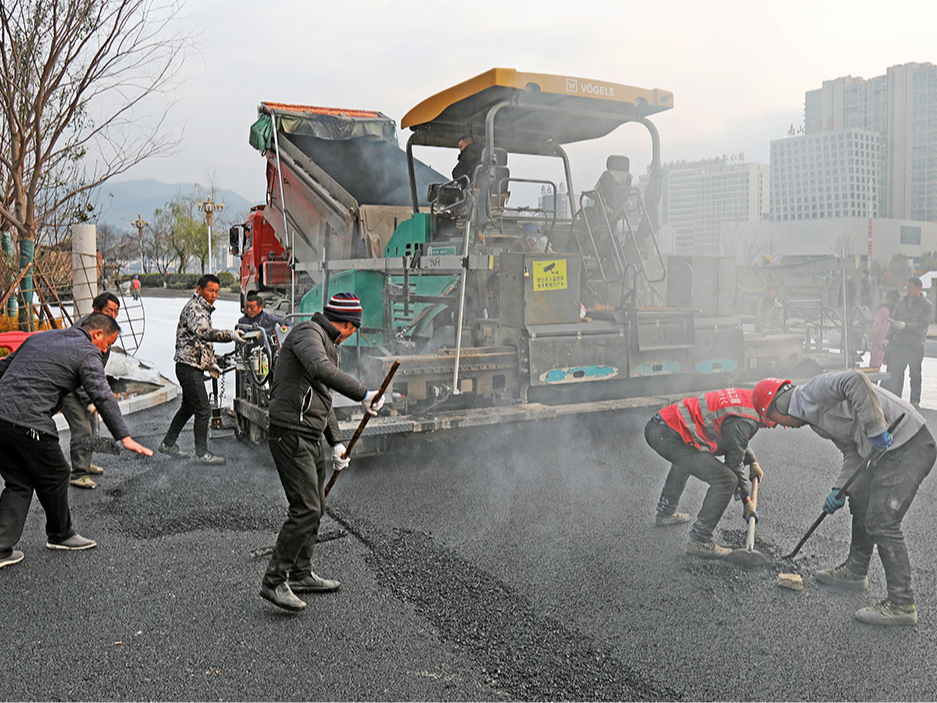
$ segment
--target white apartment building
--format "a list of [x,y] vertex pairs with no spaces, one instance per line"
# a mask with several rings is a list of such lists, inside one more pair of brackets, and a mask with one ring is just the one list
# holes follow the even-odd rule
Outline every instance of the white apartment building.
[[726,253],[726,239],[739,224],[767,219],[769,212],[769,192],[770,174],[768,165],[745,162],[742,155],[689,162],[677,162],[664,165],[661,222],[666,231],[673,234],[673,253],[714,255]]
[[878,195],[883,158],[884,140],[877,132],[857,129],[842,129],[807,134],[772,141],[770,161],[770,220],[775,221],[805,220],[850,217],[878,217]]

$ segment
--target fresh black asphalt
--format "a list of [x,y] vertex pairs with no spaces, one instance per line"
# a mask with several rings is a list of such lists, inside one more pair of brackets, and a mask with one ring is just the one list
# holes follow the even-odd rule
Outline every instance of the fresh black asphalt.
[[[124,454],[95,458],[107,468],[96,491],[70,490],[74,521],[80,532],[99,541],[99,548],[76,554],[45,549],[42,509],[35,500],[19,547],[27,554],[23,563],[0,570],[1,699],[16,700],[933,700],[937,684],[937,556],[934,476],[926,480],[905,522],[920,618],[917,628],[879,629],[854,622],[853,612],[884,597],[884,575],[874,557],[869,593],[841,594],[815,583],[811,571],[842,562],[847,551],[849,519],[846,509],[826,520],[792,563],[780,561],[817,516],[838,468],[838,451],[808,430],[762,430],[752,443],[767,474],[760,494],[756,547],[773,559],[769,568],[756,571],[685,557],[687,526],[656,528],[653,511],[667,467],[643,442],[647,412],[630,411],[415,446],[409,454],[353,461],[331,494],[314,561],[318,574],[343,581],[339,593],[308,596],[309,607],[297,616],[274,608],[257,595],[263,568],[287,506],[268,451],[227,438],[211,440],[212,451],[227,456],[228,465],[216,467]],[[135,438],[155,449],[179,400],[128,417]],[[732,502],[716,533],[720,543],[740,548],[745,534],[740,505]],[[681,508],[695,514],[703,494],[703,485],[691,478]],[[776,587],[781,571],[803,575],[803,593]],[[186,428],[179,445],[192,452],[191,429]]]

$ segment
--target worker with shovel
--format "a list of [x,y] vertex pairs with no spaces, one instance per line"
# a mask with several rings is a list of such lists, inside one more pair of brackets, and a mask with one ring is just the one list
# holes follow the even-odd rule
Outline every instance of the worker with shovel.
[[300,611],[307,606],[295,593],[335,592],[341,584],[337,581],[320,577],[311,570],[311,560],[325,503],[325,479],[327,456],[321,442],[323,435],[332,449],[331,459],[335,471],[342,471],[349,463],[332,403],[332,390],[362,403],[366,412],[376,414],[384,403],[380,391],[370,391],[355,379],[339,369],[337,346],[354,334],[362,324],[362,310],[359,299],[351,293],[337,293],[309,320],[296,325],[287,337],[278,356],[270,392],[268,444],[289,504],[288,517],[281,528],[263,579],[260,595],[276,606],[291,611]]
[[[752,392],[755,405],[766,426],[800,427],[807,424],[820,436],[832,440],[843,454],[842,469],[824,503],[824,511],[831,514],[843,506],[848,494],[852,521],[850,553],[842,565],[814,573],[819,582],[843,589],[856,591],[868,589],[868,570],[873,550],[876,545],[886,575],[887,597],[875,605],[859,610],[855,616],[861,622],[879,625],[915,625],[918,619],[912,590],[910,561],[900,524],[922,482],[930,472],[937,457],[937,446],[922,417],[912,405],[879,386],[873,386],[863,373],[854,370],[820,375],[799,386],[793,386],[789,380],[770,378],[760,381]],[[897,420],[893,433],[887,430]],[[848,488],[844,496],[839,489]]]
[[[690,516],[675,510],[691,474],[710,485],[691,532],[686,551],[690,555],[714,559],[725,558],[732,550],[715,544],[712,533],[735,493],[743,502],[743,519],[758,518],[751,496],[750,478],[764,476],[749,443],[761,424],[760,418],[753,404],[751,390],[731,388],[684,399],[661,410],[648,423],[645,429],[646,442],[661,456],[671,462],[672,466],[665,482],[657,508],[656,525],[663,526],[689,522]],[[750,467],[748,480],[742,470],[746,464]],[[724,463],[716,457],[725,455]]]

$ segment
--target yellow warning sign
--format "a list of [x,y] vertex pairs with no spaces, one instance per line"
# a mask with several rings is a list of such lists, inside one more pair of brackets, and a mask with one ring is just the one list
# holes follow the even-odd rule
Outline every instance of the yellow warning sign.
[[567,263],[565,259],[558,260],[545,260],[533,261],[533,291],[563,290],[567,289]]

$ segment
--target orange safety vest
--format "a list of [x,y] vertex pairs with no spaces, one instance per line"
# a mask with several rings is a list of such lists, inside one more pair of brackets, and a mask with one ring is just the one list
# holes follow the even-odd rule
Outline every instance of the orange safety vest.
[[667,425],[678,433],[685,443],[701,451],[716,453],[722,438],[721,425],[726,417],[734,416],[748,418],[760,423],[760,418],[753,404],[751,390],[731,388],[684,399],[661,410],[660,415]]

